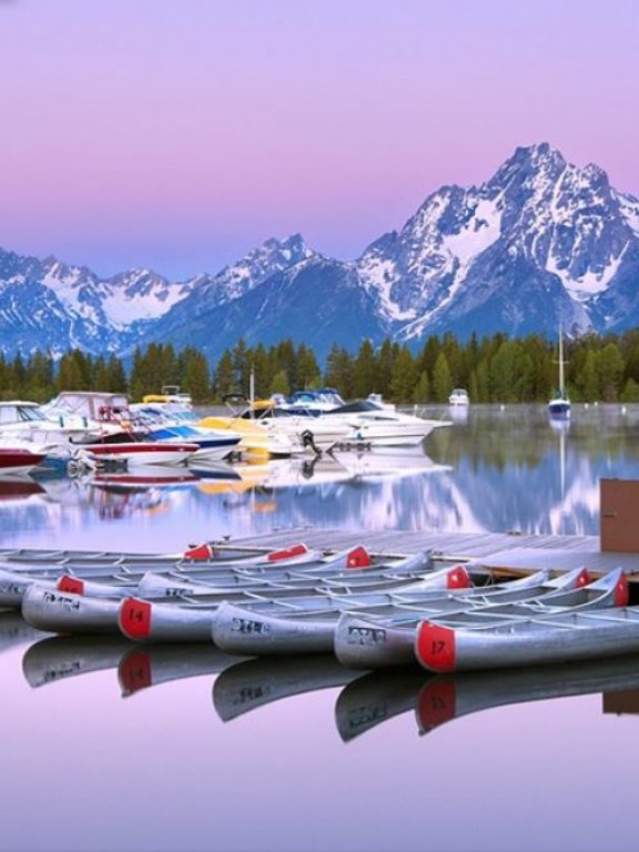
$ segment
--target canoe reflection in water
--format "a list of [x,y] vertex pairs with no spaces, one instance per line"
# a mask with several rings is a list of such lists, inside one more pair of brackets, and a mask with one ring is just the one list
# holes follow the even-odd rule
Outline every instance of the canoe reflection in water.
[[29,647],[23,657],[22,663],[25,679],[34,688],[60,681],[67,678],[108,670],[117,670],[117,677],[124,698],[143,689],[176,680],[205,675],[217,674],[229,665],[237,664],[239,658],[229,656],[211,645],[200,644],[139,646],[121,637],[56,636],[42,640]]
[[[216,675],[212,689],[213,706],[220,719],[225,722],[287,698],[321,690],[341,688],[335,700],[335,722],[340,738],[346,743],[400,715],[413,712],[420,735],[464,716],[508,705],[566,697],[602,693],[602,712],[613,714],[639,713],[639,657],[635,656],[589,662],[493,672],[475,672],[452,675],[433,675],[418,669],[391,669],[365,673],[345,668],[332,656],[314,655],[305,657],[244,659],[224,653],[212,645],[199,644],[139,646],[117,637],[50,637],[32,644],[23,654],[22,665],[25,680],[35,688],[82,675],[113,669],[123,698],[147,688],[184,679]],[[15,613],[0,613],[0,650],[29,641],[35,633]]]
[[633,656],[607,660],[492,672],[477,672],[452,675],[421,675],[416,671],[375,672],[364,675],[347,686],[338,697],[336,708],[336,722],[342,740],[348,741],[389,719],[409,711],[414,711],[420,735],[425,734],[446,723],[466,715],[508,705],[566,697],[603,693],[605,713],[612,694],[624,699],[613,702],[617,713],[636,713],[639,702],[639,657]]
[[215,709],[222,720],[227,722],[245,713],[276,701],[289,697],[319,690],[343,686],[360,676],[361,672],[346,669],[331,655],[311,655],[289,658],[268,657],[249,660],[226,669],[214,682],[212,696]]

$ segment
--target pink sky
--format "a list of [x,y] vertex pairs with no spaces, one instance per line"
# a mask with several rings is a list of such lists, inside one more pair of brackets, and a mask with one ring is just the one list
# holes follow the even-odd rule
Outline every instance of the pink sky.
[[27,253],[56,255],[110,273],[132,265],[149,265],[170,276],[214,271],[268,237],[301,231],[311,246],[338,257],[353,257],[384,231],[400,226],[430,192],[443,183],[484,181],[517,145],[547,140],[579,165],[594,160],[606,169],[617,188],[638,194],[639,21],[634,0],[576,3],[545,0],[524,4],[504,0],[388,3],[375,0],[329,0],[313,5],[291,1],[214,3],[209,0],[109,0],[108,4],[81,0],[11,0],[0,2],[1,134],[0,245]]

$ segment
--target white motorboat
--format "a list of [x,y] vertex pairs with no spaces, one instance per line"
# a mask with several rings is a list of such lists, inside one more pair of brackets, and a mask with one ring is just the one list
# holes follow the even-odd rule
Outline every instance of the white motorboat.
[[468,406],[470,403],[468,393],[465,389],[459,388],[455,388],[451,393],[448,400],[450,406]]
[[100,465],[107,463],[125,465],[129,468],[138,466],[169,465],[176,465],[183,464],[197,452],[198,445],[190,443],[186,443],[132,440],[120,442],[107,442],[83,445],[77,453],[81,458],[91,464]]
[[76,417],[55,420],[46,416],[46,408],[35,403],[26,401],[0,402],[0,442],[12,444],[23,444],[39,454],[43,449],[47,456],[54,459],[65,460],[71,455],[73,442],[82,441],[97,440],[102,432],[98,424],[91,424]]
[[248,408],[241,416],[243,420],[251,420],[256,424],[268,430],[277,430],[287,437],[297,451],[309,449],[326,451],[340,444],[348,442],[351,429],[349,424],[314,414],[308,411],[277,407],[272,401],[258,401]]
[[194,460],[206,462],[222,460],[238,448],[242,438],[240,434],[225,430],[203,428],[182,419],[178,419],[170,414],[170,409],[159,403],[131,405],[131,414],[137,426],[143,426],[151,440],[173,443],[190,443],[197,444],[198,448],[194,455]]
[[389,409],[369,400],[363,400],[344,405],[323,415],[322,418],[330,419],[337,418],[342,422],[348,424],[351,430],[347,440],[354,443],[368,444],[372,446],[413,446],[419,444],[435,429],[451,425],[449,421],[427,419]]

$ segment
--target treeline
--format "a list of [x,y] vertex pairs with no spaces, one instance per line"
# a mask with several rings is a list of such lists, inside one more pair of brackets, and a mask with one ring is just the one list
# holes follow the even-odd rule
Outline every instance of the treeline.
[[[473,402],[546,402],[556,389],[558,369],[556,345],[537,335],[514,339],[500,333],[480,340],[475,335],[463,343],[450,333],[441,337],[431,336],[417,352],[388,339],[377,349],[366,339],[354,354],[339,346],[332,347],[323,369],[311,348],[285,340],[274,346],[248,347],[243,340],[224,352],[213,369],[201,351],[190,347],[177,353],[171,344],[154,344],[134,351],[128,371],[117,356],[95,357],[74,348],[59,359],[38,352],[25,359],[19,355],[10,360],[0,355],[0,394],[3,399],[20,398],[38,401],[48,400],[60,390],[98,390],[128,393],[134,401],[149,393],[158,393],[164,384],[177,384],[199,403],[219,400],[228,393],[248,393],[250,373],[254,374],[256,395],[263,396],[325,385],[335,387],[345,398],[364,397],[373,392],[400,403],[446,402],[453,387],[466,387]],[[588,335],[565,343],[567,389],[573,401],[639,402],[639,328],[617,336]]]

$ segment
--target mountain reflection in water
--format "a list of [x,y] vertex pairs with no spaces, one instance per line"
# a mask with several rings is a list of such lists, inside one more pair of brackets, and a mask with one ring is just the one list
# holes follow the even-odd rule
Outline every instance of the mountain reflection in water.
[[[639,406],[575,406],[572,423],[550,423],[544,406],[478,406],[427,438],[425,448],[283,460],[254,464],[219,465],[194,471],[167,468],[139,469],[130,473],[88,476],[77,479],[47,477],[0,479],[0,531],[8,541],[37,545],[44,536],[70,547],[77,546],[79,536],[97,546],[109,546],[108,528],[116,522],[123,538],[157,548],[181,544],[186,529],[190,540],[226,535],[248,535],[283,527],[313,525],[377,530],[391,528],[476,532],[520,530],[524,532],[594,534],[598,524],[598,480],[604,476],[639,476]],[[451,413],[445,408],[426,409],[429,416],[446,417]]]

